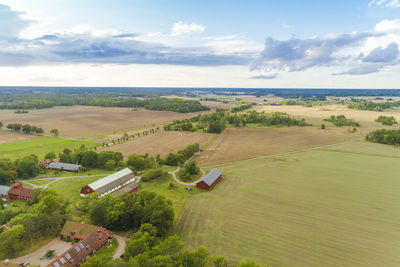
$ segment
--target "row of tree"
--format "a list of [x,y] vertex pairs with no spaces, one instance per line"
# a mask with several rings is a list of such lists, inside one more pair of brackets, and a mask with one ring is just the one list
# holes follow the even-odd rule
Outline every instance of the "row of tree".
[[157,157],[157,164],[162,165],[177,166],[182,164],[193,156],[195,155],[195,153],[200,151],[200,146],[198,143],[194,143],[196,144],[189,145],[184,149],[179,151],[176,153],[169,153],[165,159],[161,159],[161,158],[158,154]]
[[361,125],[359,123],[354,121],[350,119],[348,119],[343,115],[339,115],[337,116],[333,115],[329,117],[331,118],[327,118],[323,120],[329,122],[330,122],[339,127],[342,126],[355,126],[357,127]]
[[69,96],[59,95],[43,95],[39,98],[31,95],[20,95],[18,96],[6,98],[0,101],[0,109],[37,109],[50,108],[56,106],[65,106],[82,105],[91,106],[114,107],[144,108],[151,110],[170,111],[182,113],[185,113],[209,110],[209,108],[202,105],[199,101],[178,99],[174,98],[168,98],[156,97],[141,99],[134,97],[114,97],[98,96],[94,95],[90,96],[68,95]]
[[366,101],[362,101],[360,102],[353,102],[348,104],[348,108],[353,109],[363,110],[376,111],[382,111],[385,109],[389,109],[395,107],[399,107],[400,105],[400,101],[388,102],[378,102]]
[[[18,132],[22,132],[28,134],[40,134],[44,133],[43,129],[36,126],[31,125],[27,124],[16,123],[12,123],[7,125],[7,128],[13,131]],[[2,123],[0,123],[0,128],[2,125]]]

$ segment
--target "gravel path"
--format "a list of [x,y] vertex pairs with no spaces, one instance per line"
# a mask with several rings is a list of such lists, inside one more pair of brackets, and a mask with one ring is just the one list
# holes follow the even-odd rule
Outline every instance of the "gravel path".
[[126,242],[126,238],[123,237],[118,235],[114,234],[114,238],[118,241],[119,245],[116,251],[114,252],[113,259],[118,259],[124,254]]

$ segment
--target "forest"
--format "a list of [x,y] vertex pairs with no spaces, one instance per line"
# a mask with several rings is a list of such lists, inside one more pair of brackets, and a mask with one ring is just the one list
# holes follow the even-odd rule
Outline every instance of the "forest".
[[399,107],[400,106],[400,102],[399,101],[393,102],[379,102],[379,103],[368,101],[362,101],[360,102],[353,102],[348,104],[348,108],[353,109],[363,110],[376,111],[381,111],[395,107]]

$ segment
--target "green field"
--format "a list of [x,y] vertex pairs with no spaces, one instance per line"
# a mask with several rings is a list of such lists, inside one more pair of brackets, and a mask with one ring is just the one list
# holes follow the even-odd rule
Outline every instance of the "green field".
[[[215,189],[205,194],[197,194],[190,198],[175,228],[175,232],[185,241],[188,247],[206,246],[213,254],[222,255],[234,262],[238,262],[243,258],[251,259],[273,266],[400,266],[400,193],[400,166],[398,158],[358,153],[353,153],[322,150],[312,150],[282,156],[259,158],[218,167],[225,176]],[[350,143],[346,149],[352,149]]]
[[84,186],[95,181],[103,177],[81,177],[79,178],[74,178],[64,179],[56,182],[50,185],[49,184],[49,188],[53,188],[67,199],[71,201],[74,199],[80,198],[80,189]]
[[42,180],[29,180],[29,182],[35,185],[40,186],[47,184],[55,180],[56,179],[46,179]]
[[60,153],[64,148],[68,148],[72,150],[78,148],[82,145],[85,145],[87,147],[92,147],[96,145],[96,142],[76,140],[70,139],[51,137],[44,137],[40,138],[3,144],[0,145],[0,154],[2,158],[9,158],[13,160],[26,156],[33,154],[37,155],[41,160],[47,152],[51,152]]

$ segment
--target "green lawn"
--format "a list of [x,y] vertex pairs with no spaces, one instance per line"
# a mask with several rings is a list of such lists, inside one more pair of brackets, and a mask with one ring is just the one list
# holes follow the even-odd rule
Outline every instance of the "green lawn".
[[39,180],[31,179],[33,180],[29,180],[29,182],[35,185],[39,186],[47,184],[55,180],[56,179],[51,179]]
[[64,179],[56,182],[50,185],[49,186],[49,187],[54,189],[66,198],[72,201],[76,200],[80,198],[80,189],[84,186],[95,181],[103,177],[82,177],[80,178],[76,178]]
[[51,137],[44,137],[40,138],[3,144],[0,145],[0,154],[2,158],[9,158],[13,160],[32,154],[37,155],[41,160],[47,152],[54,152],[56,153],[61,152],[64,148],[75,149],[79,148],[82,145],[89,147],[95,146],[98,143],[94,142],[75,140],[61,138]]
[[114,238],[111,242],[99,250],[96,254],[97,257],[102,257],[107,256],[112,257],[115,251],[119,246],[119,245],[118,241]]
[[235,263],[245,257],[272,266],[400,266],[400,233],[399,229],[400,215],[400,169],[399,158],[356,153],[314,150],[277,157],[265,157],[218,167],[224,175],[224,179],[212,191],[202,194],[195,194],[188,201],[174,230],[186,243],[189,248],[205,245],[215,255],[223,255]]

